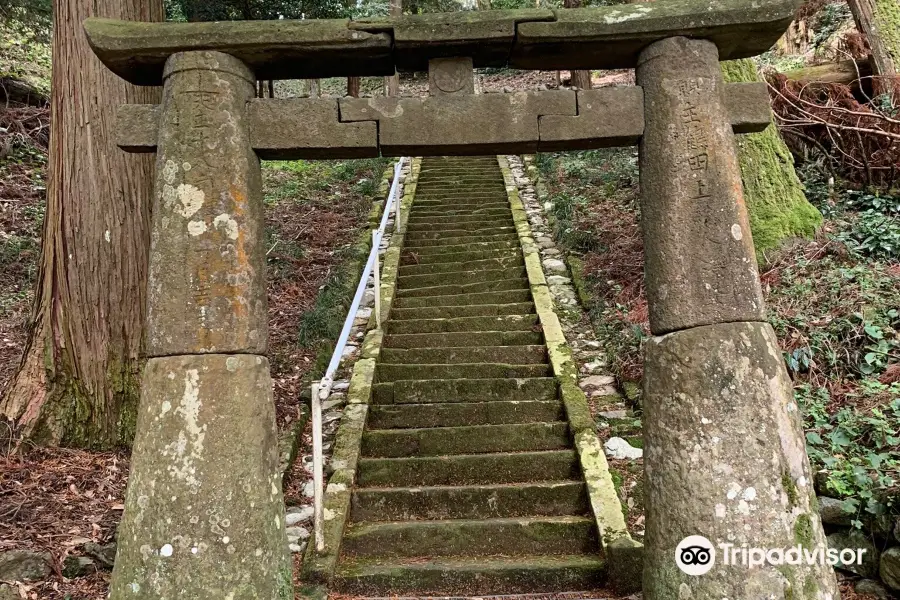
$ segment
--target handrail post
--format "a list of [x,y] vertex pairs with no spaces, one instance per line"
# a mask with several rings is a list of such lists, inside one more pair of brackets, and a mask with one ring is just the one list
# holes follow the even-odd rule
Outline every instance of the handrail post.
[[322,418],[322,403],[319,393],[319,383],[315,381],[312,385],[312,398],[311,402],[312,424],[313,454],[314,502],[314,533],[316,549],[319,553],[325,550],[324,528],[324,480]]
[[374,306],[377,328],[381,330],[381,307],[380,284],[380,271],[379,248],[381,241],[378,230],[372,230],[372,244],[374,251],[374,263],[373,267],[374,287]]

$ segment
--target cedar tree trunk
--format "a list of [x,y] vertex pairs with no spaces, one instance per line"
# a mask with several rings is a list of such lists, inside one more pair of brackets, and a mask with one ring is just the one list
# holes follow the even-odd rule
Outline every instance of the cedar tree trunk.
[[48,189],[41,263],[30,333],[20,369],[0,403],[0,413],[15,423],[25,438],[38,443],[102,448],[131,443],[139,392],[140,356],[149,242],[148,220],[153,177],[153,155],[128,155],[115,146],[115,113],[121,103],[158,103],[159,89],[132,87],[105,68],[89,48],[81,23],[89,16],[157,22],[164,17],[162,0],[54,0],[53,55]]

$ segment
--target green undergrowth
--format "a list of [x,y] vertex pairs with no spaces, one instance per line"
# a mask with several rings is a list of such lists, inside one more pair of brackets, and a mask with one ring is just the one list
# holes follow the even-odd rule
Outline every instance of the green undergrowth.
[[[798,402],[803,407],[808,447],[819,493],[844,499],[858,510],[858,525],[898,510],[898,487],[900,480],[900,276],[900,196],[850,189],[838,182],[832,185],[816,164],[806,164],[798,172],[809,200],[824,216],[825,221],[814,240],[793,240],[769,255],[761,270],[770,321],[777,333]],[[578,257],[569,266],[583,265],[582,277],[588,297],[587,308],[597,337],[605,346],[607,361],[622,386],[642,378],[641,346],[649,333],[643,283],[643,248],[639,227],[636,155],[631,149],[539,155],[537,162],[546,191],[553,234],[566,252]],[[637,435],[631,426],[619,435]],[[631,403],[640,418],[640,401]]]
[[270,313],[270,359],[276,386],[276,401],[282,393],[285,402],[294,400],[308,388],[308,381],[324,372],[353,296],[370,243],[369,218],[374,204],[383,202],[382,177],[388,161],[384,159],[339,161],[275,161],[263,163],[264,195],[266,210],[266,243]]
[[49,96],[51,73],[51,54],[49,44],[42,40],[35,38],[36,32],[15,20],[6,21],[0,20],[0,80],[9,78],[23,81],[42,94]]

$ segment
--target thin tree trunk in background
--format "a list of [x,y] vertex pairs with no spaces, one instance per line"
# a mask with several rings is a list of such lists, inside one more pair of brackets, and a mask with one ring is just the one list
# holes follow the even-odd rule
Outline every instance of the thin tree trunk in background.
[[[390,97],[399,96],[399,75],[395,73],[393,76],[386,76],[384,80],[384,95]],[[390,0],[390,16],[402,16],[403,10],[402,0]]]
[[268,90],[269,98],[275,98],[275,95],[274,80],[269,80],[268,83]]
[[318,98],[320,95],[320,79],[307,79],[308,90],[308,94],[310,98]]
[[[571,70],[571,86],[580,89],[588,90],[592,88],[591,75],[591,70]],[[564,0],[564,8],[578,8],[582,6],[582,0]]]
[[361,78],[357,76],[352,77],[348,77],[347,82],[347,95],[351,97],[359,97],[360,91]]
[[897,77],[900,69],[900,3],[896,0],[847,0],[859,31],[865,35],[870,48],[874,73],[879,76],[889,78]]
[[85,18],[93,16],[142,21],[161,21],[164,17],[162,0],[55,0],[52,55],[51,135],[49,153],[49,175],[41,263],[29,336],[20,368],[0,404],[0,413],[14,422],[25,437],[33,442],[88,447],[110,447],[131,442],[139,393],[139,375],[149,240],[148,222],[153,176],[154,156],[125,154],[115,146],[115,115],[120,104],[159,103],[159,88],[133,87],[106,69],[90,50],[81,26]]

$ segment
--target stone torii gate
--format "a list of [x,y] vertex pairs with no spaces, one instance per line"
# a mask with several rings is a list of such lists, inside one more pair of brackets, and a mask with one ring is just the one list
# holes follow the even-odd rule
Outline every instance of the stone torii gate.
[[[772,328],[767,325],[735,150],[734,133],[761,131],[771,120],[764,84],[723,84],[718,61],[752,56],[767,50],[787,27],[795,10],[791,0],[674,0],[667,2],[584,9],[492,11],[373,19],[173,24],[89,20],[84,24],[93,49],[106,66],[133,84],[165,86],[161,106],[123,105],[117,126],[120,146],[127,151],[158,153],[149,278],[146,369],[125,512],[110,598],[292,599],[268,362],[260,159],[507,153],[640,145],[641,205],[652,338],[647,345],[644,406],[647,508],[644,586],[645,598],[830,599],[839,597],[830,567],[801,565],[742,570],[718,565],[701,578],[677,570],[674,549],[684,537],[700,533],[716,543],[776,548],[824,545],[798,411]],[[430,98],[254,99],[255,80],[390,75],[396,71],[429,71]],[[637,68],[637,87],[473,95],[472,68],[500,66],[541,70]]]

